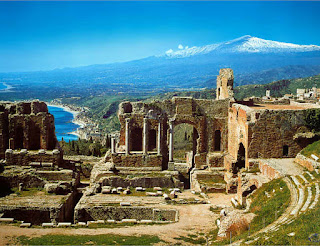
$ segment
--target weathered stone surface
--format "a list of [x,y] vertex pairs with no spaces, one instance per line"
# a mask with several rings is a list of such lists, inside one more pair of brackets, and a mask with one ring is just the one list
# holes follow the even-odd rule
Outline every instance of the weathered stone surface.
[[10,149],[26,149],[30,150],[47,149],[51,150],[55,148],[57,144],[57,140],[55,134],[55,129],[53,117],[48,111],[47,106],[44,102],[34,101],[30,102],[6,103],[0,103],[1,112],[0,113],[0,129],[1,133],[0,144],[0,158],[4,159],[5,155],[5,151],[9,148],[9,139],[10,141]]

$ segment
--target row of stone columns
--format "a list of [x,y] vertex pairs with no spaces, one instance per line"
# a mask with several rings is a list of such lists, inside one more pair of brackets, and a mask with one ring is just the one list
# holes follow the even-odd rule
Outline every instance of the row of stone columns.
[[[125,121],[125,151],[126,155],[130,155],[130,118],[126,118]],[[143,154],[146,155],[148,154],[148,119],[144,117],[143,128]],[[159,119],[158,127],[157,142],[157,154],[161,156],[161,145],[162,137],[161,133],[162,129],[162,123]],[[114,154],[116,153],[116,142],[115,137],[111,137],[111,153]],[[173,147],[173,136],[171,146]]]

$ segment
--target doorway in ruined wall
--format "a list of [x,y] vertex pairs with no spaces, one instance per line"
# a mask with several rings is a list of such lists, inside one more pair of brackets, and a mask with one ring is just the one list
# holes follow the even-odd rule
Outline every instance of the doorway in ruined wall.
[[177,125],[174,127],[174,148],[173,157],[175,162],[183,162],[183,163],[187,162],[194,166],[194,157],[196,153],[197,149],[197,140],[199,137],[198,133],[196,129],[193,125],[186,123],[182,123]]
[[148,151],[156,151],[157,143],[157,131],[155,129],[151,129],[150,131],[149,129],[148,136]]
[[245,161],[246,163],[245,154],[246,151],[244,145],[241,143],[240,143],[237,156],[237,161],[233,166],[233,173],[235,174],[239,172],[241,170],[239,169],[245,168]]
[[41,148],[41,136],[40,127],[36,125],[34,125],[29,128],[29,149],[32,150],[37,150]]
[[22,126],[17,126],[15,129],[14,146],[15,149],[23,149],[24,147],[24,142],[23,144],[24,136],[24,131]]
[[221,132],[220,130],[216,130],[214,136],[214,151],[221,151]]
[[133,128],[131,131],[130,135],[131,143],[131,148],[129,148],[133,151],[142,151],[142,146],[143,142],[142,137],[142,128]]

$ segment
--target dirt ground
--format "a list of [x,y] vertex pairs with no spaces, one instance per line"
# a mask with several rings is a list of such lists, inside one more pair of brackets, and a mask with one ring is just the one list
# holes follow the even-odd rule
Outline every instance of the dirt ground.
[[183,205],[171,205],[167,207],[179,209],[179,222],[163,225],[142,225],[128,226],[121,228],[101,228],[95,229],[81,228],[77,229],[53,228],[40,229],[42,228],[21,228],[11,225],[0,225],[0,245],[5,245],[9,243],[11,239],[19,236],[38,237],[43,235],[52,234],[77,235],[89,235],[110,234],[114,234],[130,236],[145,235],[154,235],[170,244],[171,243],[177,242],[174,238],[181,236],[187,236],[188,234],[201,233],[206,233],[216,228],[215,221],[218,217],[218,214],[210,211],[210,206],[221,205],[230,206],[230,200],[235,194],[210,194],[209,197],[211,204]]

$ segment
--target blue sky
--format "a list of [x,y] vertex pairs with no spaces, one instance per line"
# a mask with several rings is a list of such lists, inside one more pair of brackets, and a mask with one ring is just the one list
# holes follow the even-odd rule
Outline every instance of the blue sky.
[[126,61],[163,53],[170,48],[176,50],[179,44],[186,46],[203,45],[230,40],[247,34],[265,39],[302,44],[313,44],[320,45],[320,2],[251,2],[162,2],[71,2],[0,2],[0,72],[46,70],[58,68]]

